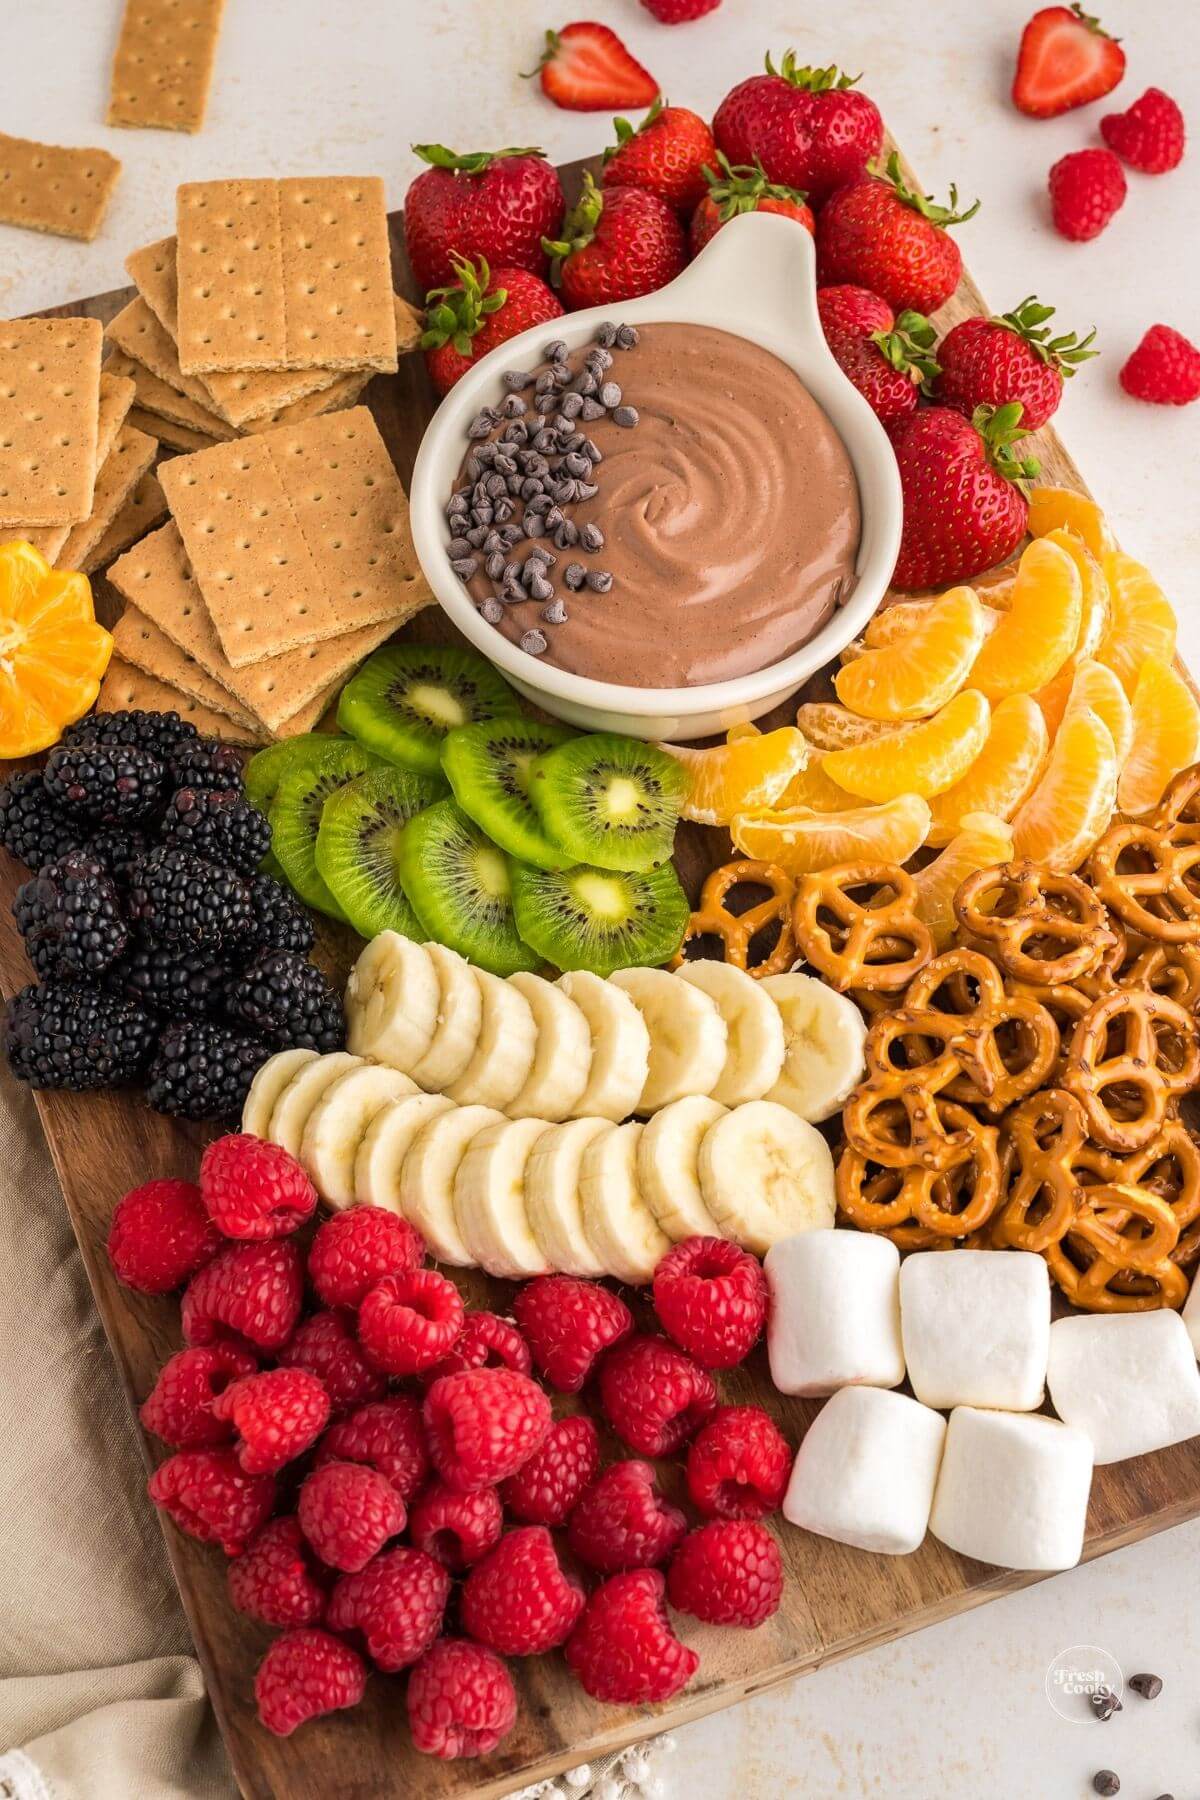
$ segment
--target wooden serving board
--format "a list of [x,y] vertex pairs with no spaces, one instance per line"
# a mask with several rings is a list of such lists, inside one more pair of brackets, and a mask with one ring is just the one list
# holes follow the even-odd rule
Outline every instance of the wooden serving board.
[[[485,1761],[445,1764],[415,1754],[407,1738],[401,1681],[374,1676],[362,1707],[307,1726],[289,1740],[274,1739],[256,1724],[252,1690],[254,1671],[271,1635],[233,1611],[226,1595],[224,1557],[165,1525],[167,1546],[214,1707],[242,1792],[251,1800],[379,1800],[419,1792],[430,1797],[497,1796],[785,1682],[805,1672],[943,1619],[1039,1579],[1027,1574],[999,1571],[957,1556],[930,1537],[918,1553],[901,1559],[870,1555],[809,1535],[776,1520],[788,1580],[779,1613],[756,1632],[721,1631],[682,1622],[682,1635],[700,1651],[700,1673],[678,1699],[659,1709],[608,1708],[588,1700],[557,1654],[513,1664],[521,1698],[517,1725],[498,1751]],[[103,1250],[110,1213],[121,1193],[149,1178],[193,1173],[204,1134],[151,1112],[136,1093],[68,1095],[39,1093],[38,1109],[121,1380],[134,1408],[149,1392],[161,1363],[180,1345],[177,1300],[141,1297],[118,1287]],[[1165,1452],[1095,1471],[1085,1557],[1095,1557],[1200,1514],[1200,1439]],[[397,377],[373,381],[366,396],[407,487],[419,440],[435,404],[420,357],[407,357]],[[725,1400],[764,1404],[796,1444],[817,1408],[775,1394],[762,1352],[720,1383]],[[0,852],[0,983],[9,995],[31,978],[9,908],[24,871]],[[706,872],[729,855],[723,835],[688,825],[680,834],[677,863],[693,897]],[[1045,479],[1082,489],[1080,474],[1052,430],[1036,439]],[[54,312],[109,320],[133,294],[124,290],[64,305]],[[354,935],[331,926],[322,938],[323,959],[343,975],[360,946]],[[510,1287],[473,1276],[463,1280],[469,1303],[507,1307]],[[987,307],[969,277],[938,320],[944,325]],[[394,214],[392,236],[398,288],[415,297],[404,254],[400,214]],[[404,634],[446,642],[451,628],[432,608]],[[98,610],[110,623],[121,607],[104,580],[96,581]],[[578,188],[583,163],[563,170],[569,194]],[[147,1466],[162,1460],[163,1447],[144,1439]],[[662,1470],[668,1485],[679,1486],[679,1464]]]

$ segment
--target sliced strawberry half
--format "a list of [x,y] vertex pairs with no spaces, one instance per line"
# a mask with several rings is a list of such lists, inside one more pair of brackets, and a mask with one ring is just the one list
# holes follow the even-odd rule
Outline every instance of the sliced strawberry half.
[[546,32],[546,46],[537,70],[543,91],[556,105],[568,110],[586,111],[651,105],[659,93],[659,84],[642,65],[638,63],[615,32],[603,24],[588,21],[570,23],[557,32]]
[[1023,29],[1012,90],[1014,106],[1031,116],[1045,119],[1102,98],[1114,89],[1125,72],[1125,55],[1118,41],[1104,31],[1095,17],[1084,13],[1078,0],[1072,6],[1049,6],[1035,13]]

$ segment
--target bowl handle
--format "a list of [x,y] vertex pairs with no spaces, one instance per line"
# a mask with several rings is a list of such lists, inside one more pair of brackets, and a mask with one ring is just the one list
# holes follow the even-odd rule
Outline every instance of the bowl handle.
[[[710,314],[720,314],[751,338],[760,332],[778,335],[796,334],[825,348],[816,305],[816,259],[813,238],[805,228],[791,219],[764,213],[751,213],[736,217],[719,229],[686,270],[661,292],[677,300],[684,318],[696,308]],[[754,281],[747,282],[747,269],[754,269]]]

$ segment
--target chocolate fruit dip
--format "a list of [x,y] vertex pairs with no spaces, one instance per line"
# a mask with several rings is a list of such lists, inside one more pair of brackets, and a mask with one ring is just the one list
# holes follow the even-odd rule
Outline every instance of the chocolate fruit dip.
[[803,646],[852,592],[861,521],[856,478],[842,439],[792,369],[750,340],[706,326],[659,324],[600,327],[595,341],[569,353],[560,340],[547,345],[544,364],[504,375],[505,398],[471,422],[472,443],[447,509],[452,563],[485,619],[532,655],[594,680],[646,688],[681,687],[728,680],[774,664]]

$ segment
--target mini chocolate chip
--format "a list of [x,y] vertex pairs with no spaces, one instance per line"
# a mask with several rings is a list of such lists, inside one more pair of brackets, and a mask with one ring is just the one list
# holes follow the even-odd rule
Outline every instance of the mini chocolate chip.
[[561,598],[556,598],[543,609],[540,616],[546,622],[552,625],[559,625],[567,622],[568,616],[565,606]]
[[600,389],[598,397],[603,405],[609,410],[620,406],[622,399],[622,391],[620,385],[614,381],[608,381]]
[[493,554],[502,548],[502,539],[498,530],[492,529],[486,536],[482,545],[485,554]]
[[594,498],[599,491],[598,484],[580,480],[576,484],[576,499],[581,502]]
[[468,458],[464,466],[464,475],[468,483],[472,484],[478,480],[482,471],[482,466],[477,455],[472,453]]
[[520,640],[520,648],[527,653],[535,656],[543,654],[547,648],[547,640],[545,636],[540,630],[535,629],[525,632]]
[[545,456],[538,452],[530,452],[527,459],[528,463],[526,472],[540,479],[544,479],[550,472],[550,466]]
[[518,466],[515,456],[510,453],[503,453],[496,456],[493,467],[496,474],[507,476],[516,472]]
[[564,477],[549,485],[549,490],[552,497],[559,505],[571,504],[577,498],[578,484],[573,477]]
[[519,419],[527,410],[527,402],[517,393],[510,393],[503,400],[499,409],[501,416],[511,420]]
[[603,347],[598,347],[588,352],[584,359],[584,365],[591,373],[601,373],[611,367],[614,359],[609,350]]
[[449,517],[464,513],[468,510],[468,500],[467,493],[463,490],[455,492],[447,504],[446,512]]
[[603,460],[603,454],[598,445],[589,437],[585,437],[582,447],[583,452],[592,464],[599,465]]
[[539,544],[531,555],[544,564],[547,569],[557,564],[558,558],[552,551],[543,544]]
[[481,446],[474,452],[474,458],[481,468],[490,467],[500,453],[497,446],[490,442]]
[[622,405],[615,408],[611,415],[614,424],[623,428],[635,428],[639,422],[639,414],[635,407],[628,405]]
[[532,598],[540,602],[551,600],[554,594],[554,590],[551,583],[543,576],[536,573],[530,583],[530,591]]
[[569,437],[573,429],[573,421],[560,412],[552,422],[552,426],[555,431],[557,438]]
[[484,601],[479,610],[479,616],[489,625],[498,625],[504,616],[504,609],[499,600],[492,598]]
[[510,496],[516,497],[520,497],[524,479],[519,472],[507,476],[507,491]]
[[1121,1786],[1120,1779],[1113,1770],[1102,1769],[1093,1776],[1092,1785],[1094,1790],[1098,1795],[1109,1797],[1117,1795],[1120,1791]]
[[564,518],[561,524],[554,530],[554,540],[556,547],[560,550],[565,550],[574,546],[579,540],[579,529],[571,519]]
[[480,412],[470,423],[467,434],[469,439],[476,440],[488,437],[496,421],[488,412]]
[[542,478],[537,476],[529,476],[522,480],[520,491],[520,497],[527,502],[531,503],[544,495],[544,486]]
[[561,361],[555,361],[551,366],[550,372],[554,379],[556,387],[560,388],[565,387],[572,377],[572,371],[568,363]]
[[486,478],[485,486],[489,499],[493,500],[507,494],[507,481],[504,473],[496,472]]
[[573,591],[578,591],[584,586],[587,572],[584,565],[578,562],[570,562],[566,567],[563,573],[563,579],[566,586]]
[[[573,386],[574,390],[586,399],[591,399],[596,395],[599,384],[595,376],[590,371],[583,371],[574,379]],[[587,417],[586,408],[582,416]]]
[[545,360],[549,363],[556,363],[565,359],[568,353],[567,346],[564,340],[553,340],[545,346],[543,353]]
[[551,392],[543,392],[538,394],[534,404],[536,412],[541,415],[545,416],[556,411],[558,406],[558,396]]
[[526,535],[531,538],[537,538],[545,535],[547,529],[544,519],[540,516],[526,514],[525,521]]
[[486,558],[485,571],[489,579],[493,581],[498,581],[502,579],[505,563],[504,553],[498,550]]
[[554,530],[563,522],[565,516],[560,508],[555,505],[550,508],[544,516],[547,529]]
[[[521,526],[517,524],[510,524],[506,522],[501,529],[500,535],[506,547],[510,548],[520,541],[524,534]],[[496,510],[498,519],[500,515],[499,505]]]
[[583,405],[583,396],[576,391],[563,394],[561,404],[561,413],[566,419],[571,420],[577,417]]
[[501,441],[515,446],[520,446],[528,442],[529,428],[523,419],[514,419],[505,427]]
[[605,541],[604,533],[599,525],[592,521],[583,526],[580,532],[579,540],[582,547],[589,552],[594,552],[603,548]]
[[1089,1697],[1089,1704],[1095,1716],[1102,1722],[1106,1722],[1114,1713],[1124,1710],[1121,1701],[1113,1691],[1105,1686],[1100,1686]]
[[549,426],[543,426],[530,440],[530,447],[535,451],[542,454],[554,451],[557,445],[557,433]]
[[594,336],[594,342],[602,347],[609,348],[615,343],[618,333],[618,327],[611,321],[603,321],[597,326]]
[[488,525],[474,525],[464,534],[473,548],[480,548],[488,533]]
[[543,486],[539,483],[539,490],[530,500],[526,511],[535,516],[543,516],[550,510],[554,503],[549,493],[545,491]]
[[490,504],[486,503],[472,507],[471,517],[476,527],[483,527],[490,526],[494,520],[494,510]]
[[473,557],[452,559],[451,566],[458,577],[465,581],[470,579],[475,575],[478,566],[477,559]]
[[586,573],[586,585],[589,590],[599,594],[606,594],[612,589],[614,579],[611,572],[602,570],[591,570]]
[[543,396],[552,392],[555,386],[554,374],[548,368],[537,376],[535,384],[535,391],[538,396]]
[[602,418],[605,414],[605,410],[599,402],[591,398],[586,398],[580,416],[583,421],[590,423]]
[[562,466],[566,472],[575,477],[585,477],[590,473],[591,465],[587,458],[577,452],[571,452],[564,456]]
[[449,543],[449,552],[452,557],[462,557],[469,553],[471,546],[468,540],[461,536],[454,536]]
[[528,387],[534,380],[533,374],[527,371],[509,370],[504,373],[502,377],[503,386],[511,390],[516,390]]
[[621,349],[629,349],[636,346],[639,340],[639,335],[635,327],[627,324],[623,324],[618,327],[615,338],[615,345]]
[[1162,1679],[1153,1673],[1138,1673],[1128,1677],[1127,1686],[1147,1700],[1153,1700],[1161,1693],[1163,1686]]

